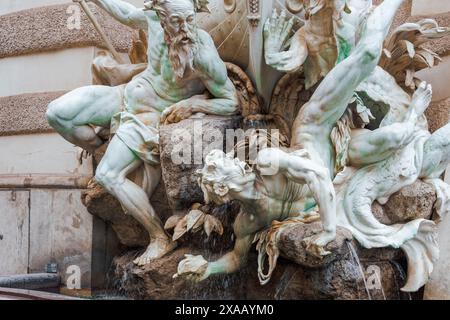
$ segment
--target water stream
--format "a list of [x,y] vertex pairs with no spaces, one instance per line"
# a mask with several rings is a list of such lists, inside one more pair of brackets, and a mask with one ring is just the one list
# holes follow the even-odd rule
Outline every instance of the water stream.
[[367,282],[364,271],[362,266],[358,255],[354,246],[351,242],[347,242],[347,245],[349,249],[350,254],[354,262],[357,264],[364,283],[365,289],[366,292],[369,300],[372,300],[372,295],[371,297],[370,291],[367,285]]

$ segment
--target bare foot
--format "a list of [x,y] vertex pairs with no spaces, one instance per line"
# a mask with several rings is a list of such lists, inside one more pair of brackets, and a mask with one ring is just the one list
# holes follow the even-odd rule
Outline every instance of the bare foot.
[[150,263],[153,260],[158,259],[162,257],[176,248],[177,243],[168,239],[154,239],[149,245],[144,253],[136,259],[134,261],[135,264],[139,266],[143,266]]
[[325,250],[325,246],[332,241],[336,239],[336,233],[334,232],[322,231],[322,232],[314,236],[303,239],[303,243],[307,246],[306,247],[307,252],[319,258],[323,258],[324,256],[329,255],[332,253],[330,252]]
[[418,117],[422,116],[425,111],[429,106],[431,102],[433,93],[432,90],[432,86],[424,81],[420,84],[418,88],[415,92],[412,99],[411,106],[417,115]]

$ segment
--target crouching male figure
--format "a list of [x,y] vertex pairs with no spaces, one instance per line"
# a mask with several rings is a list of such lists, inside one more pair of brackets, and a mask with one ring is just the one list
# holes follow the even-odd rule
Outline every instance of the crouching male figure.
[[[212,39],[206,31],[197,28],[197,12],[208,11],[203,0],[153,0],[145,4],[146,9],[139,9],[124,1],[118,0],[91,0],[121,23],[137,29],[147,28],[148,32],[148,68],[136,76],[126,85],[114,87],[102,86],[89,86],[77,89],[52,102],[48,107],[47,118],[52,127],[68,141],[90,152],[99,147],[103,142],[94,130],[94,126],[109,128],[114,135],[103,158],[96,171],[96,179],[104,188],[118,199],[126,212],[131,215],[143,225],[150,235],[150,243],[144,254],[134,261],[139,265],[145,265],[153,259],[159,258],[174,249],[175,245],[164,231],[160,219],[150,203],[149,198],[158,184],[161,176],[159,154],[158,127],[159,123],[176,123],[197,113],[226,116],[237,113],[238,101],[236,90],[228,76],[225,64],[220,58]],[[144,163],[148,166],[150,173],[150,181],[149,194],[126,177]]]

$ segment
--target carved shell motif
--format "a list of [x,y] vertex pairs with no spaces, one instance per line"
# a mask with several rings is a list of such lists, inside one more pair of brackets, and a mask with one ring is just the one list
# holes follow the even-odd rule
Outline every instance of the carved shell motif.
[[247,19],[247,12],[246,1],[240,0],[209,0],[208,6],[211,13],[207,14],[200,13],[198,17],[198,22],[200,27],[208,32],[212,37],[221,57],[224,61],[233,63],[245,70],[247,69],[249,62],[249,23]]
[[286,7],[291,13],[296,14],[300,13],[303,9],[303,1],[301,0],[286,0]]
[[224,8],[227,13],[233,13],[235,11],[236,7],[236,0],[224,0]]

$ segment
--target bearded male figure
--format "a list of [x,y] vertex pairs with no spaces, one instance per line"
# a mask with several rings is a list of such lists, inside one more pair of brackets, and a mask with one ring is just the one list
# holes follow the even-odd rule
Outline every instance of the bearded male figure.
[[[95,180],[119,200],[125,212],[131,215],[144,226],[150,236],[150,243],[144,254],[135,260],[136,264],[143,265],[166,254],[175,248],[176,244],[172,242],[163,229],[160,219],[150,203],[149,198],[158,184],[161,176],[159,157],[158,126],[160,122],[176,123],[197,113],[226,116],[237,113],[238,101],[236,90],[227,75],[226,66],[220,58],[212,39],[207,32],[198,28],[196,22],[196,12],[208,11],[203,0],[153,0],[145,4],[146,9],[138,9],[132,5],[120,0],[91,0],[96,4],[122,23],[134,28],[148,30],[149,40],[147,69],[135,77],[126,85],[114,87],[100,86],[90,86],[77,89],[52,102],[48,107],[47,118],[52,127],[70,142],[91,153],[103,143],[93,127],[97,126],[111,129],[114,134],[106,152],[96,171]],[[144,163],[150,173],[149,194],[126,177]]]

